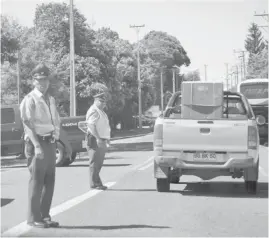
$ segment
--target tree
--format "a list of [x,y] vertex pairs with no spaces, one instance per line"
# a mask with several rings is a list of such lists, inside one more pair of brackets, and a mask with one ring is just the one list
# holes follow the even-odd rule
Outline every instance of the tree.
[[[50,47],[53,51],[58,52],[59,59],[69,52],[69,42],[70,38],[69,23],[69,8],[67,4],[63,3],[53,3],[45,4],[43,3],[36,8],[34,23],[35,23],[35,29],[37,33],[43,32],[50,43]],[[75,48],[75,52],[77,55],[84,56],[89,53],[87,49],[89,49],[91,45],[91,41],[93,40],[93,31],[89,27],[86,22],[86,18],[74,7],[74,28]]]
[[252,23],[250,27],[249,28],[249,32],[246,40],[245,41],[245,47],[247,51],[251,54],[257,54],[261,52],[265,47],[265,44],[263,38],[262,33],[259,29],[257,25],[258,24]]
[[266,46],[261,52],[257,54],[253,54],[248,64],[248,73],[247,78],[268,78],[268,49]]
[[199,70],[195,70],[193,71],[188,73],[183,76],[184,81],[199,81],[201,80],[200,75],[200,74]]
[[268,78],[268,41],[264,40],[261,32],[258,27],[255,23],[252,23],[250,27],[249,28],[249,32],[245,41],[245,47],[246,49],[249,53],[249,58],[247,68],[247,78]]
[[18,24],[19,23],[12,18],[8,16],[2,16],[1,14],[1,63],[4,63],[4,61],[7,61],[11,63],[15,63],[17,60],[17,53],[20,48],[20,37],[22,34],[24,30],[24,28]]

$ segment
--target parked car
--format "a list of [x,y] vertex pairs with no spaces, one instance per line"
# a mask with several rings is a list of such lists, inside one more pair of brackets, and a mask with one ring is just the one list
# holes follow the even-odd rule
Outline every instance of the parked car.
[[258,126],[259,130],[259,133],[261,144],[267,144],[268,146],[268,82],[269,82],[268,78],[258,78],[254,79],[250,79],[240,82],[237,86],[237,88],[238,92],[242,93],[248,100],[254,112]]
[[[24,158],[24,153],[23,126],[20,117],[19,105],[9,105],[1,106],[1,156],[19,156],[20,158]],[[86,151],[86,149],[82,147],[82,142],[85,137],[84,133],[78,129],[78,121],[85,120],[85,116],[79,116],[75,117],[65,117],[61,118],[61,122],[60,139],[57,143],[56,158],[56,166],[67,166],[71,164],[75,160],[77,153]],[[66,158],[67,150],[69,150],[72,154],[71,158]]]
[[244,95],[240,93],[224,92],[224,98],[223,109],[225,109],[223,116],[219,119],[215,120],[207,119],[200,120],[194,119],[183,119],[181,116],[181,107],[180,92],[173,94],[163,115],[156,119],[154,130],[154,175],[156,179],[157,191],[162,192],[166,192],[170,190],[170,183],[178,183],[181,175],[192,175],[197,176],[204,180],[209,180],[218,176],[230,176],[233,178],[239,178],[244,177],[246,188],[249,193],[256,193],[259,173],[259,141],[258,128],[254,113],[248,101]]

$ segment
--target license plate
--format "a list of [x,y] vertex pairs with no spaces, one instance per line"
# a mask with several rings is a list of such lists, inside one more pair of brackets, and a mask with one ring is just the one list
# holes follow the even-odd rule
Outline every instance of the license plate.
[[82,148],[87,148],[87,141],[86,140],[82,140]]
[[216,153],[204,152],[196,152],[198,153],[193,153],[193,160],[204,160],[202,161],[211,160],[209,161],[214,160],[212,161],[216,160],[217,160],[217,156]]

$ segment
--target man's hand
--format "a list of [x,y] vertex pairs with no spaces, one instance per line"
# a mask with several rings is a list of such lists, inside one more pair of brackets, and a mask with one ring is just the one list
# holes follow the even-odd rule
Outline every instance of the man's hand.
[[36,159],[40,159],[40,160],[44,159],[44,153],[40,145],[36,145],[38,146],[35,146],[35,155]]
[[102,139],[97,139],[97,145],[99,148],[103,148],[106,147],[106,142]]

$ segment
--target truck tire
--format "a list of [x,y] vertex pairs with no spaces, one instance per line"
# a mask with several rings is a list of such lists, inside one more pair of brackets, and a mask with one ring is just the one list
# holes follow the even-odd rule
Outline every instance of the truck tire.
[[170,183],[169,178],[157,178],[156,183],[157,181],[157,191],[160,192],[169,192],[170,190]]
[[69,160],[65,158],[64,155],[64,150],[65,148],[63,144],[59,142],[55,142],[57,143],[56,154],[56,166],[59,167],[64,166],[66,162],[67,161]]
[[251,173],[255,173],[255,178],[256,176],[255,180],[251,180],[245,179],[245,186],[248,193],[252,194],[256,194],[257,192],[257,188],[259,173],[259,158],[258,161],[254,168],[249,169]]
[[170,183],[177,184],[178,184],[180,180],[179,176],[173,175],[171,175],[170,178]]
[[77,153],[75,152],[73,152],[71,156],[71,159],[66,158],[64,161],[63,165],[61,166],[68,166],[74,162],[76,158]]
[[247,192],[251,194],[256,194],[257,192],[257,183],[259,182],[255,181],[245,181],[245,184]]

